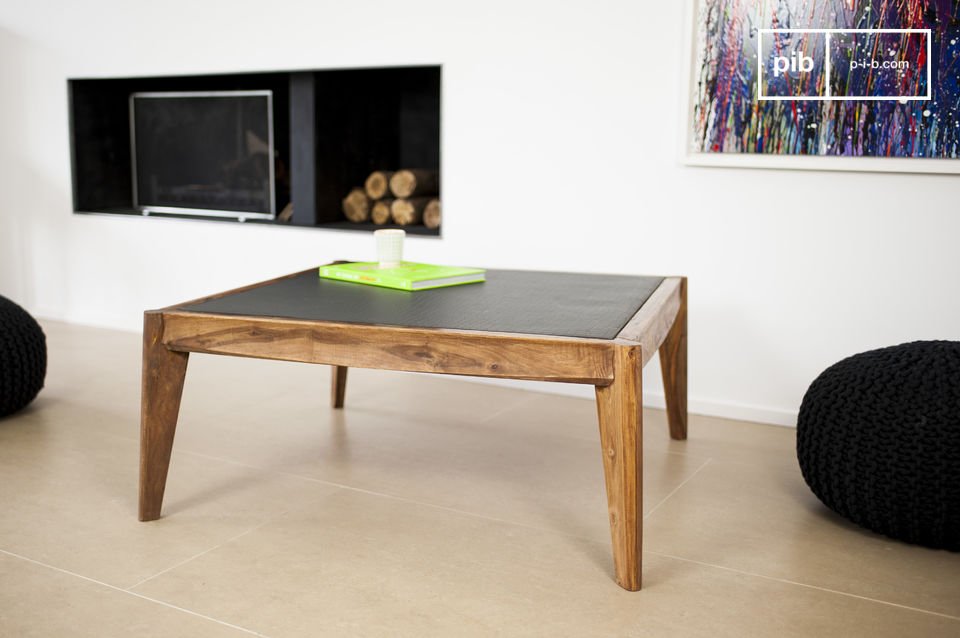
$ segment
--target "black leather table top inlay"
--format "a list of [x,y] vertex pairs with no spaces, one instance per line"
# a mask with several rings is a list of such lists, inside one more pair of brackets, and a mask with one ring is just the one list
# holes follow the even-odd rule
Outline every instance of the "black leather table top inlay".
[[502,270],[487,270],[487,282],[413,292],[321,279],[315,269],[292,277],[218,298],[177,307],[181,311],[407,327],[432,328],[607,339],[613,339],[664,279],[657,277]]

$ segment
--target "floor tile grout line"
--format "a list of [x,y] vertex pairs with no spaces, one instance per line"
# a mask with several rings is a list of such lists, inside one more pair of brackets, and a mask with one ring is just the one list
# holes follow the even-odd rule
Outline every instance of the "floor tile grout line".
[[[468,426],[484,425],[507,412],[521,407],[527,403],[535,401],[538,397],[529,397],[522,402],[513,406],[508,406],[499,410],[492,415],[476,422],[467,423]],[[652,451],[673,456],[678,456],[693,459],[712,459],[706,455],[674,450],[667,447],[661,448],[646,447]],[[205,457],[221,461],[239,464],[248,467],[262,469],[258,466],[204,454],[205,453],[189,450],[182,450],[177,447],[176,451]],[[558,434],[564,441],[576,441],[582,443],[599,445],[599,437],[587,438],[575,435],[569,436]],[[101,434],[126,441],[139,441],[139,433],[125,434],[114,432],[105,432]],[[223,412],[218,412],[204,415],[216,418],[224,416]],[[442,423],[440,419],[431,421],[436,424]],[[738,461],[732,461],[737,463],[748,464],[748,462]]]
[[[602,543],[599,539],[569,533],[554,529],[487,515],[411,498],[313,477],[276,470],[248,464],[242,462],[197,452],[185,451],[184,453],[203,458],[237,465],[272,475],[292,478],[337,488],[389,499],[467,516],[474,518],[516,526],[529,529],[558,534],[580,540]],[[655,509],[706,466],[712,459],[708,458],[704,463],[654,507]],[[645,519],[654,511],[652,510],[642,517]]]
[[473,518],[545,532],[560,534],[574,539],[596,542],[603,542],[596,539],[567,533],[553,529],[486,515],[400,496],[334,482],[291,474],[281,473],[281,475],[299,478],[337,488],[406,503],[457,514]]
[[147,577],[132,585],[124,590],[130,592],[136,588],[158,577],[222,547],[245,536],[258,530],[269,523],[274,521],[288,514],[289,509],[275,516],[267,516],[266,519],[244,531],[237,534],[219,543],[185,559],[152,575]]
[[524,400],[515,405],[509,405],[496,411],[491,415],[480,420],[476,425],[483,425],[488,423],[507,412],[511,410],[519,408],[533,401],[538,397],[532,397],[526,396]]
[[916,612],[944,618],[951,620],[960,621],[960,617],[934,611],[860,595],[810,584],[747,571],[729,567],[645,549],[643,552],[665,558],[680,561],[762,579],[848,597]]
[[17,559],[89,582],[123,594],[128,595],[202,619],[261,638],[271,638],[266,635],[256,631],[218,619],[213,617],[135,592],[126,590],[120,587],[74,572],[61,568],[5,550],[0,549],[0,553]]
[[[342,489],[458,514],[474,518],[562,536],[591,543],[604,544],[606,542],[595,538],[574,534],[558,530],[490,516],[399,496],[302,475],[279,471],[246,464],[240,462],[195,452],[186,452],[193,455],[243,466],[266,473],[294,478]],[[644,549],[643,552],[667,558],[746,575],[855,598],[954,620],[960,620],[959,617],[859,595],[800,582],[768,576]],[[710,463],[713,459],[709,458],[644,516],[644,520]]]
[[544,532],[557,534],[570,538],[602,544],[606,542],[599,539],[570,533],[554,529],[486,515],[401,496],[302,475],[296,474],[249,465],[236,461],[194,452],[186,453],[213,460],[231,463],[277,476],[293,478],[336,488],[421,506],[483,520],[505,524]]
[[[175,447],[175,452],[188,454],[239,465],[246,467],[268,471],[263,467],[206,454],[202,452]],[[646,448],[653,452],[682,457],[696,460],[713,458],[702,454],[690,453],[663,448],[649,446],[645,443]],[[140,436],[138,432],[130,434],[115,432],[103,431],[101,435],[125,441],[140,442]],[[564,441],[575,441],[580,443],[600,445],[598,437],[588,439],[580,436],[567,436],[558,434]],[[482,425],[502,414],[519,406],[511,406],[503,409],[487,419],[477,422],[467,425]],[[223,414],[210,414],[205,416],[220,418]],[[728,461],[733,463],[746,464],[752,464],[745,461]],[[290,474],[296,477],[300,475]]]
[[655,511],[675,494],[698,474],[703,469],[711,462],[712,458],[707,458],[702,465],[699,466],[695,471],[672,490],[650,510],[643,516],[643,520],[645,520],[651,516]]
[[[952,620],[960,621],[960,617],[851,593],[799,582],[714,564],[656,551],[644,549],[643,553],[664,558],[743,575],[857,599]],[[267,635],[236,625],[157,599],[92,578],[5,550],[0,549],[0,553],[21,560],[86,581],[166,607],[262,638],[270,638]],[[389,495],[381,494],[347,486],[342,486],[346,489],[417,504],[467,515],[473,517],[517,526],[599,544],[604,544],[596,539],[567,533],[560,531],[480,515],[435,505],[423,503]],[[237,539],[270,522],[266,521],[254,528],[226,541],[222,545]],[[181,566],[181,563],[169,569]]]
[[[348,490],[464,515],[475,518],[563,536],[592,543],[605,544],[605,541],[561,531],[456,509],[365,489],[297,475],[288,475]],[[643,552],[663,557],[701,565],[797,586],[808,588],[919,612],[960,621],[959,617],[891,602],[809,584],[745,571],[648,550]],[[697,470],[662,500],[654,509],[658,507],[713,460],[708,458]],[[643,518],[645,519],[654,512],[652,510]]]
[[[489,516],[407,498],[309,477],[248,465],[239,462],[188,451],[188,454],[244,466],[270,474],[291,477],[329,486],[422,506],[480,519],[558,535],[591,543],[605,545],[605,541],[562,531]],[[656,551],[644,549],[643,553],[738,574],[848,597],[948,619],[960,621],[960,617],[851,593],[714,564]],[[1,553],[91,582],[164,606],[264,638],[270,638],[263,634],[238,626],[131,591],[5,550],[0,549]],[[195,558],[252,532],[290,512],[286,511],[212,548],[161,572],[165,573]],[[709,459],[683,482],[688,481],[713,459]],[[672,492],[656,508],[671,496]],[[652,514],[652,510],[644,518]]]
[[[597,544],[606,544],[598,539],[535,525],[484,515],[408,498],[315,478],[249,466],[254,469],[282,476],[287,476],[342,489],[380,497],[471,517],[478,519],[515,526]],[[960,621],[960,617],[860,595],[819,586],[750,572],[655,551],[644,549],[644,553],[744,575],[825,592],[898,608]],[[643,517],[646,519],[654,511],[710,463],[713,459],[708,459]],[[215,457],[208,457],[215,460],[225,460]]]

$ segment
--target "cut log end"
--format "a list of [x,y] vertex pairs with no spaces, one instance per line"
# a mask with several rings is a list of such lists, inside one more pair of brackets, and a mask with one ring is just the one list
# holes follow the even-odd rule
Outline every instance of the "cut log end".
[[373,200],[379,200],[385,197],[389,192],[390,179],[394,175],[394,171],[373,171],[365,182],[365,191],[368,197]]
[[395,199],[391,206],[391,215],[394,222],[399,225],[409,225],[421,223],[424,210],[430,198],[422,197],[421,198],[403,199]]
[[374,224],[381,225],[389,223],[391,219],[391,206],[395,199],[384,199],[379,201],[374,202],[371,211],[371,219]]
[[439,175],[437,171],[421,169],[405,169],[396,172],[390,179],[390,190],[397,198],[409,198],[415,195],[435,195],[439,193]]
[[370,213],[370,201],[363,188],[354,188],[350,192],[344,199],[342,203],[343,212],[346,218],[351,222],[360,223],[368,221]]
[[441,203],[439,199],[435,198],[429,200],[424,209],[423,216],[423,222],[426,227],[432,229],[440,228],[441,222]]

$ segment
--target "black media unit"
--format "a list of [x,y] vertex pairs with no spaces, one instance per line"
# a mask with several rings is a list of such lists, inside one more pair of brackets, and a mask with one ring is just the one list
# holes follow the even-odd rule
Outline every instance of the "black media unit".
[[[440,172],[440,107],[441,67],[435,66],[223,74],[174,77],[141,77],[68,80],[74,212],[143,216],[145,211],[135,206],[131,144],[130,99],[133,94],[175,92],[271,91],[273,103],[273,145],[275,153],[275,209],[278,214],[291,203],[293,214],[275,219],[247,219],[247,223],[364,231],[398,226],[347,222],[340,203],[352,187],[361,186],[372,171],[414,167]],[[410,234],[439,235],[441,230],[414,225],[402,227]],[[178,218],[217,219],[235,223],[238,219],[186,214],[173,214]]]

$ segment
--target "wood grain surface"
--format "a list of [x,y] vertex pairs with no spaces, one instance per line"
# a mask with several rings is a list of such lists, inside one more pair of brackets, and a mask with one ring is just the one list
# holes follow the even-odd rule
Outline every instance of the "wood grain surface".
[[343,366],[333,366],[331,370],[331,403],[333,408],[341,410],[344,406],[348,368]]
[[659,349],[664,392],[671,438],[678,440],[686,440],[687,434],[687,278],[682,278],[680,284],[680,305],[672,326]]
[[681,277],[667,277],[620,331],[616,338],[639,343],[643,346],[644,356],[643,364],[645,365],[657,350],[668,334],[681,305],[681,290],[683,283]]
[[642,514],[642,346],[634,345],[615,345],[614,364],[615,377],[612,384],[596,389],[600,433],[616,581],[622,587],[630,591],[638,591],[641,586]]
[[163,330],[163,315],[157,312],[147,312],[144,317],[142,386],[141,393],[141,427],[139,505],[139,520],[144,521],[159,519],[188,360],[188,353],[169,350],[162,342]]
[[171,349],[184,352],[199,352],[365,368],[605,385],[613,379],[611,341],[596,339],[578,339],[515,334],[394,327],[258,317],[242,317],[171,311],[164,313],[164,343]]

